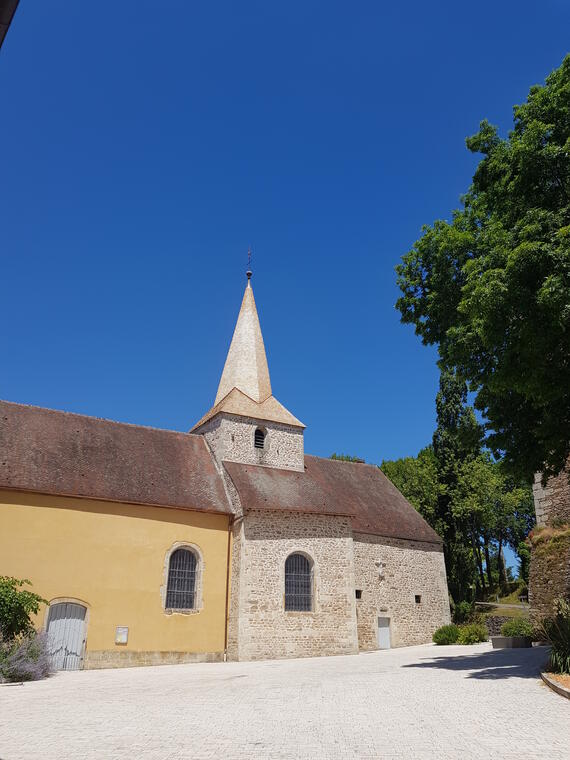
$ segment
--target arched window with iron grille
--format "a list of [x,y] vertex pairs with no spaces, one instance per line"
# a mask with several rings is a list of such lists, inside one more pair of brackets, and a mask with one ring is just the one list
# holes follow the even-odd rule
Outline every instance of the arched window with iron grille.
[[298,553],[294,553],[287,557],[285,564],[285,611],[312,611],[313,607],[313,565],[310,559],[305,555]]
[[166,609],[185,610],[195,609],[196,591],[197,557],[193,551],[183,548],[179,548],[172,553],[169,560],[166,600],[165,605]]

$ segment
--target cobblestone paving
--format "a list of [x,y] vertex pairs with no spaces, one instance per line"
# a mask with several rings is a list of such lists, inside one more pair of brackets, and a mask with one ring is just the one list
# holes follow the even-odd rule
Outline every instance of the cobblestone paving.
[[46,681],[16,686],[0,686],[0,759],[9,760],[41,758],[48,760],[136,758],[241,760],[387,758],[425,759],[494,758],[520,760],[570,758],[570,702],[551,692],[537,677],[546,656],[545,649],[493,650],[486,644],[467,647],[416,647],[342,657],[248,663],[204,664],[61,673]]

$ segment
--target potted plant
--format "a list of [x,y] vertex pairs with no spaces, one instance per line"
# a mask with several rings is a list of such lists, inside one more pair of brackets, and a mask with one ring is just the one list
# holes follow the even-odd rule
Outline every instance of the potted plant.
[[524,648],[532,646],[533,636],[533,627],[531,623],[528,619],[522,617],[518,617],[504,623],[501,628],[501,636],[495,636],[491,638],[493,648],[497,649],[502,648]]

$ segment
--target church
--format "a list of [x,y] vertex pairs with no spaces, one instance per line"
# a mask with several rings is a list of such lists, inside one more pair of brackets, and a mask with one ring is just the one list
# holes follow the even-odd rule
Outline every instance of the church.
[[451,620],[441,539],[376,466],[321,458],[304,453],[304,425],[274,397],[249,271],[246,288],[214,403],[188,433],[151,428],[4,401],[0,403],[0,574],[29,579],[35,592],[47,600],[35,623],[47,632],[52,659],[57,669],[100,668],[169,663],[338,655],[430,642],[435,629]]

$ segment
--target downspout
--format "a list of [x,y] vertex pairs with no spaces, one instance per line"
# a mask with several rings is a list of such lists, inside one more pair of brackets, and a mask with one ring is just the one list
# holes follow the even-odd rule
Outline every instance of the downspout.
[[229,587],[230,581],[230,563],[231,541],[231,534],[235,516],[231,515],[228,522],[227,556],[226,561],[226,584],[225,607],[224,647],[223,661],[227,662],[228,633],[229,621],[229,603],[230,591]]

